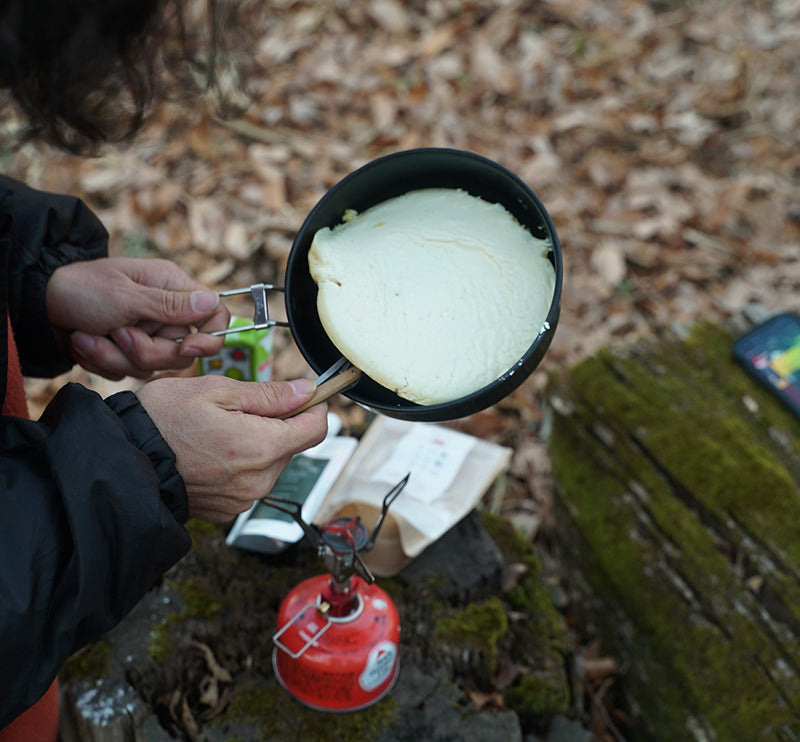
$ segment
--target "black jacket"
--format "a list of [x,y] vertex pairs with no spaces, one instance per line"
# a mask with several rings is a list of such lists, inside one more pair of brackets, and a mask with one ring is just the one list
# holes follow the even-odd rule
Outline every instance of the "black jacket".
[[[59,391],[37,422],[0,415],[0,730],[44,694],[68,656],[118,623],[162,574],[188,551],[191,539],[183,525],[189,515],[185,487],[175,467],[174,456],[133,393],[124,392],[105,399],[78,384],[69,384]],[[108,236],[96,218],[80,200],[36,191],[0,175],[0,407],[6,391],[7,311],[12,323],[24,375],[43,377],[65,372],[74,364],[61,350],[47,322],[44,299],[46,282],[55,269],[68,262],[105,256]]]

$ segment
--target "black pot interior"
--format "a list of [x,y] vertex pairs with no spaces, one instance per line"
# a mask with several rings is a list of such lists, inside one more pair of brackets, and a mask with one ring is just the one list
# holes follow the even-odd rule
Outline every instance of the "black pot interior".
[[432,148],[402,151],[373,161],[350,174],[325,194],[308,216],[295,238],[287,265],[285,281],[286,311],[295,342],[314,372],[323,372],[342,357],[323,329],[316,307],[317,288],[309,272],[307,257],[314,235],[319,229],[339,224],[345,211],[351,209],[361,212],[378,203],[416,189],[441,187],[458,188],[492,203],[499,202],[537,238],[550,240],[552,247],[550,257],[556,272],[555,291],[545,330],[537,337],[517,365],[495,381],[470,395],[445,403],[424,406],[405,400],[366,376],[345,393],[347,397],[383,414],[402,419],[424,421],[445,421],[467,416],[495,404],[521,384],[539,364],[552,339],[557,324],[562,280],[562,266],[560,246],[550,217],[537,197],[517,176],[493,161],[465,151]]

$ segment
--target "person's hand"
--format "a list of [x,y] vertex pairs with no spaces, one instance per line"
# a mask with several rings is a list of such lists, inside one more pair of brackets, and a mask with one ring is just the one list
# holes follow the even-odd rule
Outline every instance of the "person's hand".
[[190,516],[213,522],[224,522],[247,510],[254,502],[269,493],[279,474],[294,454],[313,446],[324,438],[327,428],[327,405],[322,403],[286,420],[275,418],[298,408],[310,398],[314,390],[314,383],[306,378],[291,382],[241,382],[218,375],[189,378],[163,378],[145,384],[135,394],[176,456],[176,466],[184,481],[188,495]]
[[[225,338],[204,333],[227,328],[231,316],[215,292],[196,282],[174,263],[157,259],[105,258],[67,264],[55,270],[46,287],[46,307],[48,319],[53,327],[68,332],[68,348],[75,359],[86,369],[116,381],[127,375],[146,380],[157,370],[188,368],[196,357],[217,354]],[[189,335],[192,325],[199,329],[180,344],[173,339]]]

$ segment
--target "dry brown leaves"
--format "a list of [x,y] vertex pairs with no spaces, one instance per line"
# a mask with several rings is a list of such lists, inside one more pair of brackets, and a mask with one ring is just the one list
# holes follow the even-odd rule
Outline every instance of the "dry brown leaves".
[[[562,243],[565,268],[561,321],[544,366],[565,366],[598,348],[702,318],[724,319],[751,301],[770,309],[800,307],[800,107],[796,50],[800,47],[800,5],[794,0],[757,0],[753,2],[650,0],[483,0],[325,0],[321,2],[280,0],[248,6],[248,27],[255,36],[248,87],[254,103],[241,121],[219,122],[201,104],[191,111],[166,104],[158,108],[135,145],[102,158],[83,161],[28,145],[4,169],[35,186],[81,195],[97,210],[111,232],[113,253],[167,255],[205,283],[223,288],[280,280],[294,234],[318,198],[344,175],[372,158],[407,147],[430,146],[464,147],[499,161],[527,181],[549,209]],[[547,463],[538,438],[540,371],[507,403],[462,424],[472,432],[515,447],[508,496],[516,515],[529,516],[533,499],[547,499]],[[277,374],[310,373],[289,339],[279,345]],[[538,523],[535,509],[528,530]]]
[[280,280],[293,235],[316,200],[337,180],[369,159],[403,148],[434,145],[468,148],[495,159],[521,175],[542,198],[557,225],[567,266],[562,316],[549,364],[571,362],[601,345],[700,317],[724,317],[750,300],[772,307],[796,307],[800,273],[800,160],[795,48],[800,39],[800,7],[790,0],[742,4],[711,0],[685,6],[672,0],[615,0],[607,4],[578,0],[464,2],[460,0],[430,0],[406,4],[393,0],[302,2],[283,1],[246,7],[255,40],[247,87],[255,102],[242,120],[218,123],[202,105],[191,111],[165,105],[157,109],[135,146],[100,159],[82,161],[28,146],[5,169],[41,187],[81,194],[98,210],[111,231],[114,252],[167,254],[205,282],[218,286],[246,285],[251,279]]
[[231,695],[232,676],[228,669],[220,665],[210,647],[200,641],[192,641],[184,662],[184,676],[175,688],[160,695],[151,701],[154,709],[161,719],[165,727],[178,737],[192,742],[201,734],[202,724],[219,716],[229,704]]

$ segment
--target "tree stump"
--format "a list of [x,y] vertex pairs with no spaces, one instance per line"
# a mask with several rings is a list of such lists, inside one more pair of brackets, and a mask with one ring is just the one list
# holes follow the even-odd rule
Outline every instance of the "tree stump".
[[[568,712],[569,694],[566,660],[569,650],[565,620],[553,605],[535,550],[506,520],[474,510],[393,578],[379,578],[401,614],[400,671],[397,683],[382,701],[355,713],[330,714],[302,706],[279,686],[272,664],[278,607],[290,588],[323,569],[314,549],[304,542],[273,558],[226,547],[224,527],[190,521],[194,547],[113,631],[73,657],[60,675],[64,702],[61,742],[218,742],[234,740],[277,742],[298,739],[331,742],[445,742],[453,739],[486,742],[523,742],[545,733],[552,719]],[[504,574],[513,565],[513,580]]]
[[621,351],[605,351],[550,379],[547,395],[554,416],[549,442],[565,556],[576,567],[577,581],[591,592],[587,621],[605,646],[622,660],[624,687],[637,738],[657,740],[800,740],[800,423],[767,392],[756,385],[731,358],[731,334],[724,328],[704,323],[679,336],[674,335]]

